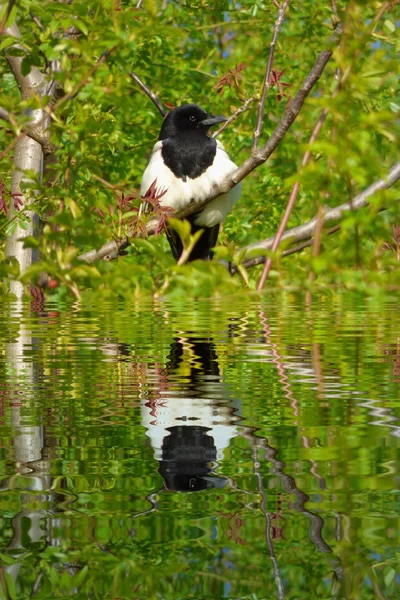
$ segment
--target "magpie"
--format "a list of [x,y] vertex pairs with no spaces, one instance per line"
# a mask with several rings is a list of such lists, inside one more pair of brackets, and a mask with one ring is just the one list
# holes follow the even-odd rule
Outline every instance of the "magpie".
[[[161,207],[169,207],[174,210],[179,210],[191,203],[208,199],[214,186],[219,184],[238,167],[229,157],[221,143],[209,135],[210,128],[227,120],[225,117],[211,115],[195,104],[186,104],[171,110],[164,119],[158,139],[154,147],[147,167],[143,175],[140,193],[143,198],[153,185],[157,190]],[[202,229],[202,233],[191,253],[189,260],[203,259],[210,260],[213,255],[211,249],[216,245],[220,224],[238,200],[241,193],[241,183],[228,192],[213,200],[199,211],[187,217],[191,225],[192,234]],[[167,236],[174,258],[178,261],[183,249],[181,239],[175,231],[167,225]],[[148,203],[143,203],[141,212],[148,212]]]

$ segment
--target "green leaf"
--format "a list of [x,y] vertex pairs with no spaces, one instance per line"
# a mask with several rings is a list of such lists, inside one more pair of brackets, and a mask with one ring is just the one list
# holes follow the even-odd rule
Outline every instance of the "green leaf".
[[389,587],[393,580],[396,574],[396,572],[394,568],[390,568],[386,573],[384,577],[384,581],[386,586]]
[[17,600],[17,594],[16,587],[14,579],[10,573],[6,572],[4,573],[7,586],[7,590],[8,594],[11,599],[12,600]]
[[394,33],[396,31],[396,27],[393,22],[387,19],[384,22],[384,26],[392,33]]
[[0,554],[0,562],[5,565],[13,565],[18,559],[15,558],[11,556],[1,553]]

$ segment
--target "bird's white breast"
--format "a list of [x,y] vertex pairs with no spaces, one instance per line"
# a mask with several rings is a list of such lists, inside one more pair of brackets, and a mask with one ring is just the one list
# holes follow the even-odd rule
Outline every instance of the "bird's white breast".
[[[236,165],[231,161],[222,144],[218,140],[215,158],[212,165],[198,177],[194,179],[187,177],[186,182],[178,178],[173,173],[165,164],[162,157],[162,141],[158,141],[155,145],[148,165],[143,176],[140,193],[143,197],[155,179],[158,191],[167,190],[160,200],[161,206],[179,210],[193,201],[203,201],[210,196],[214,186],[220,184],[225,178],[236,170]],[[212,201],[202,210],[195,220],[197,225],[211,227],[223,221],[241,195],[241,186],[239,182],[233,189]]]

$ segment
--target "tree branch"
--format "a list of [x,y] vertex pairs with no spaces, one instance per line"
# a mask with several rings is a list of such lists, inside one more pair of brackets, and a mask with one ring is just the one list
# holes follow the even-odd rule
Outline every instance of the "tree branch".
[[[326,49],[319,54],[312,68],[292,102],[286,109],[281,119],[271,137],[262,148],[252,155],[231,175],[226,178],[219,186],[215,186],[208,198],[201,202],[193,202],[174,214],[174,217],[182,219],[199,210],[217,197],[227,192],[254,170],[268,159],[284,137],[299,113],[307,97],[317,82],[332,54],[332,49]],[[90,263],[100,259],[110,260],[117,257],[119,253],[129,246],[129,238],[121,240],[108,242],[98,250],[92,250],[80,256],[80,259]],[[129,74],[140,86],[154,103],[162,114],[166,114],[160,102],[135,73]],[[330,45],[338,44],[343,29],[342,24],[339,23],[330,39]],[[147,235],[153,235],[157,229],[159,217],[155,217],[147,223]]]
[[[400,162],[398,162],[390,171],[386,179],[380,179],[375,182],[368,188],[356,196],[350,201],[327,210],[323,216],[322,221],[324,225],[329,222],[339,220],[345,212],[358,210],[369,205],[369,198],[377,192],[391,187],[400,177]],[[98,260],[111,260],[117,258],[118,255],[130,245],[130,238],[126,237],[121,240],[107,242],[98,250],[91,250],[79,256],[79,259],[91,264]],[[290,239],[292,243],[302,242],[313,237],[317,223],[317,218],[316,216],[307,222],[301,225],[286,231],[281,240],[286,240]],[[263,251],[270,250],[274,241],[275,235],[267,239],[247,246],[242,248],[248,254],[255,251]],[[249,259],[242,264],[246,268],[265,263],[265,256],[262,255]],[[158,226],[158,219],[156,217],[147,223],[147,235],[154,234]],[[308,243],[298,247],[287,249],[282,256],[287,256],[304,248],[312,244]],[[339,229],[334,226],[327,234],[333,233]],[[232,271],[237,273],[237,268],[232,265]]]
[[284,0],[282,4],[279,7],[277,18],[274,27],[272,40],[270,44],[270,48],[262,89],[260,100],[257,111],[257,117],[256,126],[254,130],[252,150],[253,154],[257,152],[259,146],[259,142],[262,130],[264,118],[264,110],[267,93],[271,85],[270,79],[271,71],[273,65],[275,48],[280,29],[284,19],[285,12],[289,4],[290,0]]
[[136,73],[132,72],[129,75],[133,81],[135,81],[139,86],[151,100],[154,104],[162,116],[164,118],[167,113],[163,106],[156,96],[144,83],[138,76]]
[[[322,222],[325,226],[326,223],[339,220],[345,212],[358,210],[364,207],[368,206],[370,198],[377,192],[391,187],[394,183],[400,179],[400,161],[392,167],[385,179],[379,179],[366,189],[351,200],[335,207],[327,210],[323,216]],[[286,231],[282,237],[282,240],[289,240],[293,243],[300,242],[311,238],[314,234],[317,223],[317,216],[314,216],[311,220],[301,225]],[[265,240],[251,244],[243,248],[247,251],[247,254],[258,250],[262,251],[271,250],[275,237],[275,235]]]
[[[41,145],[44,154],[47,155],[51,154],[55,148],[50,142],[50,136],[48,130],[43,130],[43,126],[48,120],[47,115],[41,115],[40,121],[34,121],[33,116],[34,111],[31,111],[32,115],[32,121],[28,124],[22,127],[22,137],[27,136]],[[0,106],[0,119],[16,127],[16,120],[4,107]],[[43,111],[36,111],[41,113]]]
[[[292,102],[286,109],[279,123],[269,139],[263,147],[246,159],[242,165],[222,182],[219,186],[214,186],[210,195],[206,200],[199,202],[194,202],[188,205],[174,215],[177,218],[183,218],[191,214],[200,210],[215,198],[227,192],[259,166],[267,161],[284,137],[297,117],[307,97],[319,79],[324,69],[332,54],[332,49],[326,49],[319,54],[313,66]],[[336,44],[340,41],[340,36],[343,30],[342,24],[339,23],[330,39],[330,44]]]

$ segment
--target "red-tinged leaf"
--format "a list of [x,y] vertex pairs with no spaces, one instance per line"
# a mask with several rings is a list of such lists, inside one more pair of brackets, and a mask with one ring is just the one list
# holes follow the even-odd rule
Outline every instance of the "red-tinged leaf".
[[24,204],[24,197],[22,193],[16,192],[12,192],[11,195],[14,201],[14,207],[16,211],[18,211],[23,208]]
[[0,182],[0,212],[4,212],[4,213],[7,217],[9,210],[8,205],[6,201],[5,188],[5,184],[1,179]]
[[280,101],[287,95],[283,88],[291,87],[293,85],[280,81],[286,70],[278,71],[272,68],[269,81],[271,87],[277,87],[277,100]]
[[163,104],[170,110],[172,110],[176,107],[172,104],[164,101]]
[[230,69],[227,73],[223,75],[213,87],[216,92],[221,95],[223,92],[226,86],[230,87],[234,87],[234,86],[239,84],[239,81],[243,79],[243,76],[239,73],[247,67],[244,63],[239,63],[234,69]]

